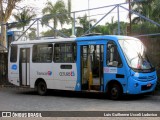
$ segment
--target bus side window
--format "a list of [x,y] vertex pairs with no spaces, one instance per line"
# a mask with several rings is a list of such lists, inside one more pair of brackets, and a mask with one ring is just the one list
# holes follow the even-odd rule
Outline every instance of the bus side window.
[[11,62],[17,62],[17,51],[18,47],[16,46],[11,46],[10,61]]
[[76,60],[76,44],[70,43],[56,43],[54,46],[54,62],[65,63],[74,63]]
[[55,62],[59,62],[60,60],[60,48],[59,44],[55,44],[54,47],[54,60]]
[[53,45],[51,44],[43,44],[45,45],[41,44],[39,45],[34,45],[33,48],[33,52],[32,61],[36,63],[48,63],[52,62]]
[[122,67],[122,63],[119,53],[117,49],[117,47],[113,42],[109,42],[107,45],[107,65],[111,67]]

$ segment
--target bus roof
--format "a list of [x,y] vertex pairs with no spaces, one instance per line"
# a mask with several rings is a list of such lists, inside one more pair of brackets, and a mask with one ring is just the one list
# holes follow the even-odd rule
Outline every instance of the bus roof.
[[82,41],[95,40],[106,40],[104,39],[111,40],[116,40],[114,41],[121,39],[136,39],[136,38],[128,36],[114,35],[100,35],[96,36],[85,36],[76,38],[77,41]]
[[70,42],[75,41],[75,38],[64,38],[56,39],[52,38],[54,39],[50,39],[44,38],[45,39],[41,38],[40,40],[34,40],[20,41],[15,41],[10,44],[33,44],[42,43],[46,43],[59,42]]
[[137,38],[127,36],[113,35],[98,35],[94,36],[86,36],[74,38],[63,38],[53,39],[55,38],[51,39],[45,38],[41,38],[41,40],[36,40],[22,41],[15,41],[11,43],[14,44],[30,44],[41,43],[45,43],[60,42],[70,42],[79,41],[77,42],[82,41],[86,41],[101,40],[112,40],[117,41],[119,39],[135,39]]

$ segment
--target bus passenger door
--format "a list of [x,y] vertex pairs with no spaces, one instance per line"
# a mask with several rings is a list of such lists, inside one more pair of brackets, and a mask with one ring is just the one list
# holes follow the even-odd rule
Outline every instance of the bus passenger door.
[[103,54],[104,56],[103,51],[104,47],[103,45],[99,45],[95,44],[97,45],[85,45],[81,46],[81,82],[82,86],[81,89],[84,90],[90,90],[103,91],[103,57],[104,59]]
[[28,48],[21,48],[20,51],[20,65],[19,63],[20,69],[19,68],[20,72],[19,71],[20,75],[20,85],[24,86],[29,85],[30,73],[29,74],[30,68],[30,49]]

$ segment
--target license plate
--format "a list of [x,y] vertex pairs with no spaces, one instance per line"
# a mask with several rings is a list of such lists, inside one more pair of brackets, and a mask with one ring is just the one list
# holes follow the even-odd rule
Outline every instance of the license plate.
[[151,83],[147,84],[147,87],[150,87],[151,85]]

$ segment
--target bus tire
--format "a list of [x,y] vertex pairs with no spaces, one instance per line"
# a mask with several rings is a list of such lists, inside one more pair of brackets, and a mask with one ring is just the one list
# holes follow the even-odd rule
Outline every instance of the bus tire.
[[109,88],[108,90],[109,98],[113,100],[116,100],[121,98],[122,94],[122,89],[120,85],[116,83],[113,83]]
[[38,94],[43,96],[47,94],[47,86],[45,82],[44,81],[40,81],[37,86],[37,90]]

